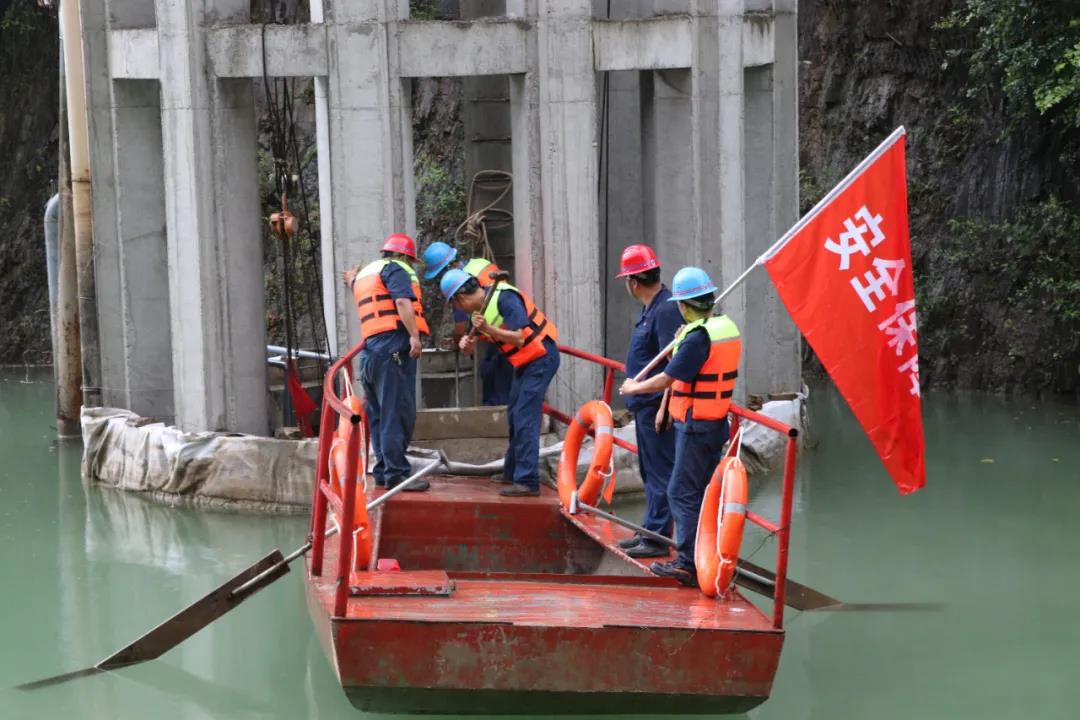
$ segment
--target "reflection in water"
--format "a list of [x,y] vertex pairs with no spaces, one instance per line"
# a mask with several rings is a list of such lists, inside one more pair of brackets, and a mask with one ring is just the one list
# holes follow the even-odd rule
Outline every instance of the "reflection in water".
[[[1072,518],[1080,501],[1080,432],[1076,405],[951,396],[926,397],[929,486],[912,497],[899,498],[851,415],[834,392],[818,391],[812,400],[814,449],[804,454],[797,483],[791,566],[792,578],[850,602],[943,602],[945,608],[931,612],[788,613],[788,636],[772,699],[749,715],[756,720],[1072,718],[1080,698],[1074,678],[1080,627],[1074,620],[1080,577],[1075,561],[1080,549]],[[14,376],[0,375],[0,578],[0,718],[357,718],[341,692],[306,617],[300,573],[294,571],[156,662],[26,694],[10,689],[19,682],[91,665],[276,547],[288,551],[304,541],[307,520],[164,507],[137,496],[85,485],[79,474],[79,446],[55,446],[51,424],[52,385],[47,370],[25,386],[20,369]],[[779,513],[779,477],[752,479],[752,509],[771,518]],[[748,533],[743,549],[762,565],[773,566],[776,544],[757,530]]]

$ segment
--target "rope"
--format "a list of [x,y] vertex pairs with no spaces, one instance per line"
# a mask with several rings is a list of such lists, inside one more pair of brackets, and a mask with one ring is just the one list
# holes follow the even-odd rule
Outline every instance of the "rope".
[[[470,183],[465,219],[454,231],[455,243],[470,250],[472,256],[479,255],[492,262],[496,259],[488,235],[489,228],[493,230],[502,229],[513,224],[513,213],[497,206],[509,193],[514,182],[511,173],[497,170],[483,170],[475,174]],[[474,205],[480,191],[496,193],[495,197],[482,208],[474,210]]]

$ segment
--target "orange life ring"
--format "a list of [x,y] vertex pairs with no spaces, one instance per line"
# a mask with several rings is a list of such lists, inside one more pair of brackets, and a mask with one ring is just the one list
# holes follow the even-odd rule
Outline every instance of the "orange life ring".
[[748,498],[748,485],[745,467],[739,458],[729,456],[722,459],[715,470],[705,493],[699,517],[695,548],[695,563],[699,587],[706,596],[715,597],[723,593],[733,581],[743,534]]
[[[366,570],[371,560],[373,549],[373,541],[370,522],[366,507],[365,476],[365,462],[366,448],[362,438],[360,455],[358,459],[356,479],[358,491],[355,498],[353,516],[353,570]],[[340,498],[344,498],[344,478],[346,474],[348,456],[347,449],[349,436],[353,425],[344,418],[339,417],[330,452],[330,481],[333,492]],[[363,415],[362,401],[353,394],[344,400],[355,414]],[[363,427],[362,423],[354,427]],[[340,526],[341,518],[337,520]]]
[[[564,508],[570,509],[573,492],[577,492],[580,500],[588,504],[595,504],[604,488],[605,475],[611,465],[614,442],[614,421],[610,407],[602,401],[592,400],[583,404],[569,426],[565,437],[558,470],[557,483],[561,503]],[[592,461],[582,485],[577,486],[577,467],[581,446],[589,428],[594,428],[595,438]],[[605,498],[610,503],[614,487],[614,477],[606,490]]]

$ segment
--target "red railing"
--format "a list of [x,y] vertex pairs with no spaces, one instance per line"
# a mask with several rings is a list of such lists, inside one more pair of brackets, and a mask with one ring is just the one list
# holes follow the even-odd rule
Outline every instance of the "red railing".
[[[362,413],[357,415],[335,392],[335,383],[344,368],[347,378],[351,378],[351,361],[363,349],[360,343],[332,365],[324,379],[310,537],[311,547],[311,575],[320,576],[323,570],[327,508],[332,506],[339,518],[334,617],[345,617],[347,606],[352,555],[353,514],[357,498],[357,479],[361,455],[359,425],[367,423]],[[773,614],[774,628],[782,627],[797,449],[796,444],[797,430],[776,420],[733,404],[731,408],[733,434],[741,420],[755,422],[787,436],[780,520],[774,523],[752,512],[747,512],[747,519],[778,537]],[[334,418],[351,423],[352,429],[348,436],[344,491],[341,498],[331,488],[329,468],[330,452],[335,436]],[[614,390],[615,372],[625,372],[624,364],[601,356],[561,345],[560,352],[604,367],[603,400],[610,404]],[[544,402],[544,413],[568,425],[573,418]],[[637,446],[615,437],[616,445],[636,454]]]
[[[312,545],[311,574],[316,577],[322,574],[323,566],[327,508],[330,504],[336,512],[339,524],[334,613],[335,617],[345,617],[349,592],[349,580],[352,561],[352,544],[354,510],[357,499],[356,480],[360,466],[361,453],[360,438],[367,433],[356,432],[360,425],[366,423],[363,413],[357,414],[335,393],[335,383],[343,368],[347,377],[351,379],[351,360],[362,350],[362,342],[331,365],[324,380],[320,421],[310,540]],[[351,431],[348,435],[344,491],[340,499],[331,488],[329,468],[330,452],[335,436],[334,418],[350,423]]]
[[[777,557],[776,561],[773,615],[773,626],[780,629],[783,625],[784,599],[790,540],[790,529],[797,458],[797,429],[762,414],[732,404],[730,412],[733,417],[731,423],[732,436],[742,420],[754,422],[787,436],[780,516],[779,523],[775,523],[753,512],[747,512],[747,519],[777,537]],[[625,365],[615,360],[569,347],[560,345],[560,353],[598,364],[604,368],[603,400],[610,405],[614,388],[614,376],[616,372],[625,373]],[[573,417],[544,402],[544,413],[568,426]],[[615,437],[615,442],[618,446],[636,454],[637,446]]]

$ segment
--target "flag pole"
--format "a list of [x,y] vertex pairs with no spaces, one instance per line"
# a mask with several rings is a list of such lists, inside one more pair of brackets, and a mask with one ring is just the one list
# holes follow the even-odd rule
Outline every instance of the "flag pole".
[[[754,261],[749,267],[718,295],[713,304],[713,309],[749,276],[752,271],[774,256],[825,207],[841,193],[871,164],[875,161],[899,139],[907,134],[904,126],[899,126],[867,156],[842,180],[834,187],[805,215],[771,246]],[[677,342],[673,340],[633,378],[637,383],[646,378],[651,371],[670,354]]]

